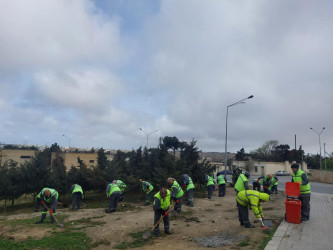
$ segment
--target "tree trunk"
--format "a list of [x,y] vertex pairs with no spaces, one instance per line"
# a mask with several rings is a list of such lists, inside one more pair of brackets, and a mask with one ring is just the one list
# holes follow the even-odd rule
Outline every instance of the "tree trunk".
[[4,209],[4,213],[6,213],[6,202],[7,200],[5,198]]
[[35,205],[36,193],[33,193],[33,205]]

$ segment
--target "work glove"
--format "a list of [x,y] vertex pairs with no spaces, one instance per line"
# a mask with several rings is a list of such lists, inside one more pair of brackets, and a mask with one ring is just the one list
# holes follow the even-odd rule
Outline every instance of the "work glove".
[[268,189],[268,186],[264,186],[265,189]]
[[264,216],[260,217],[263,219],[261,220],[264,220]]
[[45,203],[45,201],[41,201],[41,204],[44,205]]
[[257,183],[259,183],[259,180],[257,180]]
[[168,214],[168,212],[164,212],[164,216],[167,216]]
[[149,187],[147,190],[148,191],[150,191]]
[[51,209],[50,212],[50,214],[54,215],[53,214],[53,209]]
[[296,183],[300,185],[302,184],[301,181],[297,181]]
[[179,204],[179,200],[177,198],[176,203]]
[[261,223],[263,222],[263,218],[259,217],[261,218],[258,218]]

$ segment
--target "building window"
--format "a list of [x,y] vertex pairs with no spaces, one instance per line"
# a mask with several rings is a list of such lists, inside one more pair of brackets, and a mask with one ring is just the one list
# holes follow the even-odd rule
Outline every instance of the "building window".
[[19,157],[22,159],[30,159],[32,157],[30,156],[23,156],[25,155]]
[[89,160],[89,163],[94,163],[94,160]]
[[255,166],[255,172],[258,172],[258,166]]

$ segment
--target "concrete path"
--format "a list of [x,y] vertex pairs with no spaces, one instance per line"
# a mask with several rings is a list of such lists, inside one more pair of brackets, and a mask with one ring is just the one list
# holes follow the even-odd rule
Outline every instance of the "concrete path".
[[306,222],[302,222],[301,224],[295,224],[289,223],[283,220],[276,231],[272,239],[266,247],[265,250],[283,250],[288,249],[311,250],[333,250],[333,195],[314,193],[312,192],[310,202],[310,220]]

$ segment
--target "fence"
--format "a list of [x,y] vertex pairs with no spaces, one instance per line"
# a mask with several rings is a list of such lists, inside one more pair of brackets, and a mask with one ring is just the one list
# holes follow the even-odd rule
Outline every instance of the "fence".
[[311,176],[309,176],[309,180],[311,181],[325,183],[333,184],[333,171],[321,170],[316,170],[312,169],[310,170]]

